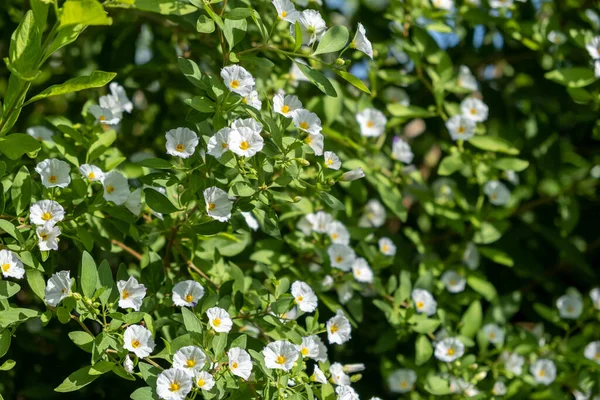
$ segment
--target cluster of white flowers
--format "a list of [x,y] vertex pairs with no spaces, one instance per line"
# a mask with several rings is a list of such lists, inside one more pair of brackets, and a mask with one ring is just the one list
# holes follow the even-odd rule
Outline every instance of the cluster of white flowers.
[[596,77],[600,77],[600,36],[595,36],[586,44],[586,48],[594,64],[594,71]]
[[109,85],[110,93],[99,98],[99,105],[93,105],[89,107],[89,111],[100,125],[106,128],[116,125],[121,121],[124,112],[131,113],[133,109],[133,104],[129,99],[123,87],[114,82]]
[[488,106],[479,99],[474,97],[468,97],[462,101],[460,106],[461,114],[453,116],[446,122],[446,126],[451,136],[452,140],[468,140],[475,134],[476,124],[487,120],[488,114]]

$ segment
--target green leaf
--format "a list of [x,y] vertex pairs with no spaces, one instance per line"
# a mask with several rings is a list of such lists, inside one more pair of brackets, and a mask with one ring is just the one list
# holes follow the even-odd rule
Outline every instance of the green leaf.
[[227,343],[227,334],[225,333],[217,333],[214,337],[212,341],[212,348],[214,353],[216,357],[220,357],[220,356],[223,352]]
[[203,329],[202,328],[202,324],[201,322],[194,312],[183,306],[181,310],[182,313],[184,325],[187,331],[191,333],[191,332],[202,333]]
[[37,318],[41,313],[37,311],[25,308],[13,308],[11,307],[0,312],[0,330],[6,329],[8,327],[15,324],[19,324],[33,318]]
[[[28,169],[24,166],[22,166],[14,179],[11,189],[11,197],[15,211],[15,215],[18,216],[22,214],[25,209],[29,206],[31,200],[32,188],[32,181]],[[20,234],[15,231],[16,240],[22,241],[23,238],[19,239]]]
[[76,371],[67,377],[58,387],[53,390],[63,393],[76,391],[89,384],[99,377],[99,374],[89,374],[92,370],[93,366],[87,366]]
[[0,335],[0,358],[4,356],[8,351],[10,347],[12,337],[11,336],[11,332],[7,330],[4,330]]
[[422,365],[430,359],[433,353],[433,349],[430,340],[424,335],[420,335],[417,339],[415,343],[415,364],[418,366]]
[[460,170],[464,165],[462,158],[460,153],[456,153],[447,156],[442,160],[439,166],[438,170],[438,174],[442,176],[448,176]]
[[91,298],[94,294],[98,280],[99,280],[98,272],[96,264],[92,256],[85,250],[82,255],[81,274],[81,288],[83,292],[84,296]]
[[151,251],[144,254],[141,261],[141,267],[142,271],[141,278],[141,282],[152,292],[157,292],[160,290],[165,277],[162,259],[159,255],[152,251]]
[[368,88],[364,83],[363,81],[351,74],[345,71],[335,69],[335,73],[354,86],[360,90],[368,94],[372,94]]
[[319,42],[317,48],[313,54],[314,55],[336,52],[344,48],[348,42],[349,36],[348,30],[345,26],[341,25],[336,25],[328,30],[323,36]]
[[184,58],[178,58],[178,63],[180,70],[188,80],[195,86],[201,89],[205,90],[206,86],[202,80],[202,74],[198,66],[194,61]]
[[16,364],[17,363],[13,360],[9,359],[10,360],[6,360],[0,367],[0,371],[8,371],[12,369]]
[[507,171],[512,170],[517,172],[525,170],[529,165],[528,161],[516,158],[501,158],[493,161],[493,166],[501,170]]
[[146,202],[150,208],[157,212],[164,214],[168,214],[179,211],[171,202],[168,198],[159,192],[153,189],[147,188],[144,190]]
[[243,8],[239,7],[241,8],[235,8],[225,13],[223,16],[224,19],[236,20],[240,20],[245,19],[253,15],[254,10],[251,8]]
[[21,78],[28,76],[31,71],[36,71],[41,57],[41,41],[40,34],[37,28],[33,12],[30,10],[25,15],[14,32],[11,37],[9,51],[10,69],[18,73]]
[[565,86],[573,88],[579,88],[587,86],[596,81],[596,77],[594,74],[593,68],[589,67],[575,67],[571,68],[566,68],[558,70],[554,70],[549,72],[544,75],[545,78]]
[[244,197],[248,197],[253,195],[256,191],[252,186],[245,182],[237,182],[231,187],[230,192],[235,196]]
[[91,75],[87,76],[82,76],[70,79],[62,84],[54,85],[47,88],[37,95],[28,100],[24,105],[26,105],[39,100],[50,97],[79,91],[92,88],[97,88],[102,87],[109,83],[116,75],[116,73],[100,71],[93,71]]
[[41,146],[40,142],[35,139],[31,136],[27,134],[16,133],[4,137],[0,137],[0,152],[4,153],[9,159],[14,160],[21,158],[23,154],[33,152],[39,150]]
[[59,30],[55,38],[46,51],[44,55],[44,59],[46,59],[58,50],[62,48],[75,41],[78,37],[85,29],[87,25],[80,24],[78,25],[73,25],[62,28],[64,29]]
[[196,30],[200,33],[211,33],[215,31],[215,24],[213,20],[209,18],[205,15],[201,15],[198,19],[196,23]]
[[134,4],[137,9],[157,13],[163,15],[168,15],[183,16],[197,11],[197,8],[189,4],[185,1],[177,0],[135,0]]
[[80,24],[89,25],[112,25],[112,19],[108,17],[101,4],[96,0],[68,0],[63,5],[59,29],[71,25],[76,25]]
[[509,142],[501,138],[485,135],[487,136],[474,136],[470,138],[468,142],[475,147],[483,150],[504,153],[514,155],[518,154],[519,150],[516,148]]
[[29,285],[33,292],[42,300],[44,300],[46,283],[43,275],[41,271],[34,269],[27,268],[26,273],[26,278]]
[[512,258],[506,253],[497,249],[492,248],[488,247],[479,247],[478,250],[481,255],[493,261],[498,264],[504,265],[510,267],[514,267],[514,262]]
[[230,49],[231,50],[245,37],[248,25],[247,20],[243,19],[233,20],[227,19],[224,21],[223,32]]
[[195,96],[194,98],[185,100],[184,103],[199,111],[203,113],[213,113],[215,110],[215,102],[205,96]]
[[73,331],[68,333],[69,338],[73,341],[73,343],[83,350],[89,353],[92,353],[94,337],[86,332],[82,331]]
[[337,198],[326,192],[319,192],[318,194],[325,204],[326,204],[330,207],[335,210],[339,210],[344,211],[346,208],[344,204],[339,200]]
[[474,275],[472,275],[467,278],[467,284],[475,291],[482,295],[486,300],[491,301],[497,297],[497,292],[493,285],[487,281]]
[[397,117],[401,117],[406,119],[411,118],[425,118],[432,117],[436,115],[436,113],[416,106],[407,106],[397,103],[391,103],[386,106],[391,115]]
[[335,89],[327,77],[326,77],[320,72],[302,63],[294,61],[301,71],[307,78],[312,83],[324,93],[328,95],[333,97],[337,97],[337,93]]
[[418,333],[430,333],[432,332],[439,327],[441,321],[436,319],[419,319],[416,324],[412,327],[413,330]]
[[467,337],[473,338],[481,328],[483,315],[482,314],[482,309],[480,301],[474,301],[469,307],[463,315],[461,321],[461,325],[460,334]]
[[154,393],[151,387],[143,387],[135,390],[130,396],[131,400],[157,400],[158,398]]
[[295,42],[294,47],[294,52],[296,52],[301,48],[302,44],[302,30],[299,22],[297,20],[294,24],[294,38]]
[[117,296],[117,288],[112,275],[112,271],[110,265],[105,259],[99,266],[98,271],[99,286],[106,288],[99,297],[100,302],[104,305],[108,304],[111,301],[116,300]]
[[155,158],[149,158],[139,161],[137,164],[144,167],[155,169],[169,169],[169,170],[173,168],[173,165],[168,161],[163,159]]
[[217,25],[222,31],[224,27],[224,26],[222,18],[212,10],[211,6],[209,4],[203,3],[204,9]]
[[439,376],[435,375],[430,375],[427,379],[425,386],[425,390],[430,393],[436,395],[447,395],[451,393],[449,384],[447,379],[444,379]]

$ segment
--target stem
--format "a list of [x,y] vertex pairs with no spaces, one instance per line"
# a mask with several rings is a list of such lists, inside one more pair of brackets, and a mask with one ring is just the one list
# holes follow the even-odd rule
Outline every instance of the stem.
[[164,368],[163,368],[158,364],[149,358],[145,358],[144,360],[152,365],[157,368],[161,370],[164,370]]
[[71,315],[71,319],[76,320],[79,324],[84,330],[86,332],[93,337],[95,337],[95,336],[79,318],[73,315]]
[[114,239],[111,242],[124,250],[139,260],[141,260],[143,256],[139,253],[131,248],[127,246],[121,242]]

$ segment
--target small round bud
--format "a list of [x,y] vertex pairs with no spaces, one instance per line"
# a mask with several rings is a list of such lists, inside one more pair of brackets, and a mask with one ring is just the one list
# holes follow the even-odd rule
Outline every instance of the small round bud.
[[73,298],[76,300],[81,300],[82,298],[81,294],[74,292],[76,293],[72,293]]
[[293,199],[294,202],[297,203],[301,201],[302,199],[302,197],[300,196],[295,196]]
[[337,66],[343,66],[345,64],[345,60],[341,58],[337,58],[335,62]]
[[310,162],[308,160],[304,159],[299,159],[299,160],[302,165],[308,167],[306,166],[310,166]]

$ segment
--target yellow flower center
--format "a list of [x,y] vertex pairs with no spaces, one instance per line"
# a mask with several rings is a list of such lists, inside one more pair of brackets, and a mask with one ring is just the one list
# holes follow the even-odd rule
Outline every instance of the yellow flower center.
[[104,121],[106,120],[106,116],[102,115],[99,117],[99,121]]
[[174,392],[178,391],[180,389],[180,385],[176,382],[174,382],[169,385],[169,391]]
[[205,381],[204,379],[200,378],[199,378],[197,382],[197,385],[200,387],[204,386],[206,382]]
[[40,234],[40,239],[41,237],[42,241],[46,241],[48,236],[49,235],[45,233],[41,233],[43,234]]
[[300,128],[305,130],[308,129],[309,125],[308,122],[304,121],[299,124]]
[[305,347],[301,349],[301,353],[303,356],[307,356],[309,353],[309,352],[308,348]]
[[209,203],[208,206],[208,210],[212,211],[213,210],[216,208],[216,204],[214,203]]
[[41,216],[42,220],[47,221],[51,219],[52,217],[51,213],[47,212],[46,212]]
[[285,357],[284,357],[281,355],[279,355],[276,360],[276,363],[281,365],[285,363],[286,361]]
[[492,193],[492,195],[490,197],[494,200],[496,200],[498,196],[496,193]]
[[238,363],[234,361],[231,365],[232,370],[233,369],[237,369],[239,365],[238,364]]
[[542,369],[542,371],[541,369],[538,373],[538,376],[543,377],[546,375],[546,371]]
[[339,234],[335,233],[332,233],[331,236],[332,239],[335,240],[339,237]]
[[188,368],[192,368],[196,365],[196,361],[192,359],[188,359],[186,362],[186,367]]
[[123,290],[122,295],[123,296],[121,296],[123,300],[128,299],[130,297],[130,293],[125,290]]
[[242,103],[245,104],[249,103],[248,102],[247,97],[243,97],[242,99]]
[[416,305],[418,309],[422,309],[424,306],[424,302],[420,301],[419,300],[416,304]]
[[470,111],[472,115],[476,115],[477,114],[477,110],[474,108],[473,107]]
[[281,17],[284,18],[287,16],[287,12],[286,11],[282,11],[281,13]]
[[234,89],[238,88],[240,84],[239,81],[235,80],[233,80],[230,85],[233,89]]
[[461,134],[465,133],[466,130],[464,126],[462,126],[462,125],[458,127],[457,131],[460,135]]
[[56,183],[57,181],[57,177],[55,175],[51,175],[48,179],[50,183]]
[[332,164],[333,166],[333,160],[332,159],[328,159],[327,162],[327,164],[331,166]]
[[360,276],[361,272],[360,269],[357,269],[355,272],[356,275],[359,276]]
[[8,272],[11,266],[9,263],[6,263],[2,265],[2,269],[4,272]]
[[307,136],[305,140],[305,143],[308,144],[312,143],[312,139],[311,136]]
[[296,299],[297,302],[299,303],[303,301],[303,296],[298,296]]
[[281,112],[285,114],[286,114],[290,111],[290,107],[288,105],[284,105],[281,109]]
[[94,172],[90,172],[87,176],[89,180],[95,179],[95,174]]
[[106,192],[110,194],[111,194],[115,191],[115,187],[111,185],[107,185],[106,188]]
[[212,323],[215,327],[219,327],[221,324],[221,320],[219,318],[215,318],[212,322]]
[[566,308],[568,312],[573,312],[573,307],[571,306],[567,306],[567,308]]
[[454,286],[456,285],[456,281],[452,279],[452,280],[449,281],[450,286]]
[[228,144],[224,142],[221,144],[221,145],[223,149],[224,149],[228,148]]
[[250,146],[248,142],[244,141],[242,142],[241,142],[239,147],[240,147],[241,150],[248,150]]
[[387,245],[383,245],[382,248],[383,252],[387,252],[389,250],[389,246]]
[[375,124],[374,123],[374,122],[370,120],[366,123],[367,127],[372,128],[373,128]]
[[406,388],[408,387],[408,383],[406,381],[402,381],[400,384],[401,388]]
[[135,339],[131,342],[131,346],[134,348],[139,348],[137,347],[141,346],[141,342],[139,340]]
[[343,257],[341,256],[337,256],[335,259],[335,260],[337,263],[341,263],[343,261]]
[[186,302],[191,303],[193,300],[193,296],[190,294],[189,294],[184,297],[186,298],[184,298]]
[[454,348],[449,348],[447,351],[447,355],[450,356],[452,356],[456,353],[455,352]]
[[495,339],[496,336],[495,333],[491,332],[489,335],[489,339],[491,340]]
[[183,144],[179,143],[181,144],[177,144],[176,146],[176,150],[179,152],[182,152],[184,149],[185,148]]
[[337,332],[339,329],[339,327],[337,325],[333,324],[330,328],[330,330],[332,334]]

